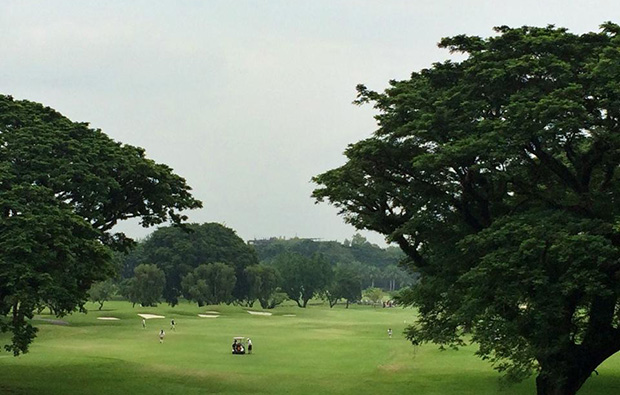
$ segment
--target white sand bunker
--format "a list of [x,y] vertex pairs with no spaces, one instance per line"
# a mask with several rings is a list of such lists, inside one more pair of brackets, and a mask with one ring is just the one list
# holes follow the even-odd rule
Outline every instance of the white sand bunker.
[[205,311],[205,314],[221,314],[217,311]]
[[145,319],[165,318],[165,316],[149,314],[136,314],[139,316]]
[[285,317],[294,317],[297,315],[293,314],[285,314],[281,316]]
[[119,318],[113,317],[97,317],[98,320],[112,320],[110,321],[120,320]]
[[271,316],[272,314],[273,313],[268,312],[264,312],[248,311],[250,310],[246,311],[250,314],[254,315]]
[[199,317],[204,318],[218,318],[219,316],[220,315],[206,314],[198,314]]

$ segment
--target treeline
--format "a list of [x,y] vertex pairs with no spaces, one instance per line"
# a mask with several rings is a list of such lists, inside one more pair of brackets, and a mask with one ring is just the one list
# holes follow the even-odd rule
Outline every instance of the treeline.
[[299,254],[307,258],[311,258],[316,255],[320,255],[333,266],[341,265],[346,267],[360,276],[363,288],[377,287],[389,292],[416,282],[417,274],[412,274],[401,268],[399,264],[405,257],[404,253],[397,247],[389,246],[384,249],[367,241],[368,240],[359,234],[355,234],[351,240],[346,240],[342,243],[335,241],[322,241],[313,239],[295,238],[290,239],[274,238],[249,241],[255,248],[261,263],[271,263],[277,260],[280,255],[287,253]]
[[135,304],[150,306],[165,301],[174,307],[181,297],[201,305],[225,303],[240,303],[251,307],[257,302],[264,308],[272,308],[289,298],[301,307],[305,307],[312,297],[323,297],[332,307],[340,300],[346,301],[346,306],[362,299],[362,289],[370,289],[369,295],[384,291],[392,291],[415,282],[415,278],[396,265],[404,257],[398,248],[382,249],[358,235],[344,243],[319,241],[307,239],[281,239],[255,240],[247,244],[231,229],[216,223],[208,223],[160,228],[142,241],[127,255],[117,255],[118,278],[94,285],[90,291],[90,298],[101,305],[114,294],[119,294]]

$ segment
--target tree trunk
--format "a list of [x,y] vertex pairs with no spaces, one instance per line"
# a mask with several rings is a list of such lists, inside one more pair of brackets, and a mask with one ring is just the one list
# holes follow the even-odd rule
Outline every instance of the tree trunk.
[[537,395],[575,395],[589,376],[589,373],[583,377],[583,373],[580,375],[572,375],[568,373],[564,375],[560,375],[554,376],[545,374],[542,371],[536,378]]
[[541,368],[540,372],[536,379],[537,395],[574,395],[602,362],[619,350],[613,336],[608,336],[608,341],[599,343],[598,345],[589,347],[584,345],[574,346],[563,352],[551,356],[544,361],[539,361]]

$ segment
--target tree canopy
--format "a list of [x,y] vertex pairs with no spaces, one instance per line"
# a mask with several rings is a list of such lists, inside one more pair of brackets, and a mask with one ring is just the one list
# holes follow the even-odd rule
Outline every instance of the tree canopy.
[[620,26],[606,22],[600,32],[577,35],[557,27],[496,28],[497,36],[483,38],[462,35],[441,40],[440,46],[467,56],[462,62],[446,61],[412,74],[410,79],[390,82],[390,87],[381,94],[359,85],[357,104],[373,103],[379,128],[374,135],[346,148],[347,164],[314,177],[318,186],[312,196],[338,206],[346,221],[361,229],[378,231],[399,245],[422,276],[420,284],[402,297],[401,302],[419,307],[420,320],[407,331],[412,342],[430,341],[458,347],[469,333],[479,345],[479,355],[513,378],[521,378],[538,368],[537,387],[540,394],[574,394],[601,362],[620,349],[619,306],[620,286],[619,178],[620,130]]
[[350,303],[362,300],[361,276],[360,272],[353,267],[345,265],[339,265],[334,269],[334,273],[332,281],[326,288],[325,295],[331,308],[337,303],[339,299],[346,299],[346,308],[348,308]]
[[99,311],[103,308],[104,303],[112,298],[115,294],[117,290],[116,284],[110,279],[108,280],[102,281],[94,283],[88,291],[89,299],[91,301],[99,304]]
[[189,300],[195,301],[200,306],[207,304],[212,304],[229,303],[233,301],[232,293],[236,280],[234,267],[220,262],[205,264],[200,265],[191,272],[184,276],[181,283],[184,295]]
[[[130,254],[125,261],[125,265],[133,265],[141,263],[153,263],[163,270],[166,275],[166,286],[164,290],[164,299],[172,305],[176,305],[182,293],[182,279],[200,265],[219,262],[229,265],[234,268],[236,280],[232,295],[238,300],[243,300],[247,298],[248,290],[248,283],[243,270],[249,266],[258,264],[256,253],[252,247],[247,245],[233,230],[217,223],[207,223],[203,224],[185,224],[182,228],[177,226],[163,227],[156,230],[141,244],[134,254]],[[130,268],[125,268],[124,272],[128,272]]]
[[274,267],[263,264],[248,266],[245,270],[245,276],[247,279],[249,285],[248,298],[247,298],[249,307],[252,307],[255,300],[258,300],[263,309],[271,308],[275,307],[275,301],[274,296],[278,289],[278,285],[280,282],[279,273]]
[[307,258],[297,253],[286,253],[278,255],[274,265],[280,273],[281,281],[281,289],[292,300],[296,302],[299,307],[305,308],[309,300],[315,295],[324,291],[331,282],[333,276],[333,272],[329,263],[320,255],[315,255],[311,258]]
[[164,272],[155,265],[151,264],[139,264],[134,270],[134,277],[128,280],[124,285],[123,290],[126,296],[134,305],[137,303],[146,307],[157,306],[161,299],[164,287],[166,282]]
[[390,246],[384,249],[367,241],[361,234],[355,234],[352,239],[354,241],[345,240],[343,244],[336,241],[325,241],[299,238],[285,239],[275,238],[251,241],[261,263],[272,263],[278,260],[280,254],[295,253],[311,259],[315,254],[319,254],[334,267],[338,265],[346,265],[360,273],[363,287],[378,286],[391,290],[397,283],[402,286],[414,282],[414,278],[400,267],[397,277],[393,269],[405,256],[398,247]]
[[14,100],[11,96],[0,95],[0,314],[9,318],[0,320],[0,330],[13,334],[11,343],[4,347],[15,354],[26,352],[36,333],[29,321],[35,309],[48,307],[59,316],[83,308],[89,288],[94,282],[104,280],[114,273],[110,248],[123,249],[133,242],[123,234],[114,232],[113,227],[120,221],[136,217],[144,227],[166,222],[181,223],[185,218],[180,211],[201,207],[201,203],[192,197],[189,186],[167,166],[147,159],[143,149],[115,142],[99,130],[90,128],[86,123],[73,122],[52,109],[33,102]]

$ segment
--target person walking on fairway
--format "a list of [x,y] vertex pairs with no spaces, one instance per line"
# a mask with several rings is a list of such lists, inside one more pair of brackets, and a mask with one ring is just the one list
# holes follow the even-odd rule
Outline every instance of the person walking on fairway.
[[387,332],[388,332],[388,337],[391,338],[392,338],[392,330],[390,327]]
[[252,354],[252,349],[253,347],[252,342],[250,338],[248,338],[247,344],[248,354]]
[[144,330],[146,327],[146,321],[143,317],[142,322],[142,326]]
[[163,329],[161,329],[159,333],[159,339],[160,343],[163,343],[164,341],[165,333]]
[[171,330],[175,330],[175,326],[176,324],[174,319],[171,319]]

